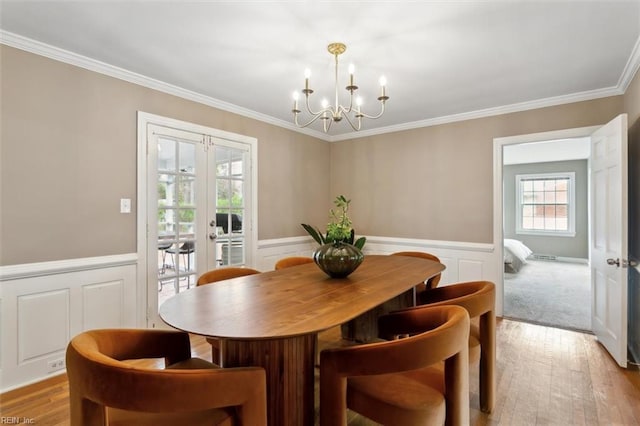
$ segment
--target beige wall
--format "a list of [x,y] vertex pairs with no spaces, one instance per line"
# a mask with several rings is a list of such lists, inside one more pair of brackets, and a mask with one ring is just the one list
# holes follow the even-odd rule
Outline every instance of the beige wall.
[[[1,188],[0,209],[0,265],[6,265],[136,252],[136,115],[139,110],[258,138],[259,193],[259,239],[267,239],[301,234],[300,222],[322,223],[326,221],[326,209],[330,200],[328,175],[330,146],[324,141],[143,87],[5,46],[0,45],[2,105],[0,143]],[[119,198],[132,198],[134,209],[132,214],[119,214]]]
[[357,232],[374,235],[438,240],[493,243],[493,138],[604,124],[623,111],[622,95],[595,100],[429,127],[335,143],[331,150],[331,194],[342,193],[352,198],[352,216]]
[[640,77],[635,78],[626,95],[339,142],[331,144],[284,129],[5,46],[0,46],[2,102],[0,144],[1,187],[0,210],[0,265],[5,265],[134,252],[136,248],[136,216],[119,214],[119,198],[136,198],[136,110],[144,111],[258,138],[259,194],[259,239],[268,239],[305,235],[298,223],[306,222],[323,227],[334,195],[343,194],[353,199],[351,214],[358,234],[486,243],[492,242],[493,138],[601,124],[624,111],[640,118]]

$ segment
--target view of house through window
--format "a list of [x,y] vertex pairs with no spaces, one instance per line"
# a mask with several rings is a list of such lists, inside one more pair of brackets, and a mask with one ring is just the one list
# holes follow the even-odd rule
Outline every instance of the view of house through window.
[[569,235],[574,233],[574,187],[575,173],[552,173],[554,174],[516,175],[517,204],[517,233],[525,234],[530,233],[536,233]]

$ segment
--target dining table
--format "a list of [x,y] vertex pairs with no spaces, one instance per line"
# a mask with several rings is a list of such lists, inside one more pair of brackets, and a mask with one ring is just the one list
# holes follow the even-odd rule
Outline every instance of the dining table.
[[[386,302],[413,292],[416,285],[442,272],[446,266],[441,263],[417,257],[386,255],[366,255],[362,264],[346,278],[330,278],[313,263],[236,278],[194,288],[175,295],[160,306],[159,315],[166,324],[180,330],[199,335],[221,339],[221,367],[260,366],[266,370],[268,424],[275,426],[314,425],[314,371],[316,364],[317,333],[370,316]],[[370,320],[376,322],[375,314]]]

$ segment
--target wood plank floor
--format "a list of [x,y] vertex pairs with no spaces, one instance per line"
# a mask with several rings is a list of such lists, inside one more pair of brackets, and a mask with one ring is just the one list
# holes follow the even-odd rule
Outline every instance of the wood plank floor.
[[[477,367],[472,367],[470,383],[471,393],[471,425],[640,425],[640,371],[620,369],[592,335],[509,320],[499,320],[497,326],[497,403],[494,412],[489,415],[479,411]],[[64,374],[0,395],[0,423],[8,423],[6,417],[16,417],[24,424],[26,419],[39,426],[68,425],[68,383]],[[203,338],[193,336],[192,341],[194,355],[210,359],[210,347]],[[339,344],[339,328],[322,333],[319,340],[321,347]],[[368,426],[376,424],[350,412],[349,426]]]

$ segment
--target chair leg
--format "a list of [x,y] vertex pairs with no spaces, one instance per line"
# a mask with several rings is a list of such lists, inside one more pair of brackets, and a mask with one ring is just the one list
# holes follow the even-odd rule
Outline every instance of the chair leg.
[[496,352],[495,329],[496,325],[495,312],[492,311],[485,314],[480,317],[480,344],[481,350],[479,372],[480,387],[479,391],[480,395],[480,407],[482,412],[491,413],[495,407],[496,369]]

